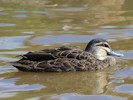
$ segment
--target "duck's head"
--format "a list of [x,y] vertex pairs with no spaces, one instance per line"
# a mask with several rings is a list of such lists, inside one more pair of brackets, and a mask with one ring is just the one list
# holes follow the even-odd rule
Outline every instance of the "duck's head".
[[108,43],[105,39],[101,39],[97,38],[99,39],[94,39],[89,42],[85,49],[85,51],[92,53],[97,59],[102,60],[106,59],[108,56],[115,56],[120,57],[125,55],[118,53],[117,53],[113,51]]

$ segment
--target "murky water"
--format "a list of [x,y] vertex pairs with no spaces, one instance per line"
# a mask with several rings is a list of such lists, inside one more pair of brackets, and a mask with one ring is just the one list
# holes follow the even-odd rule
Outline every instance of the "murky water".
[[[133,35],[133,0],[0,0],[0,99],[3,100],[54,100],[133,100]],[[52,48],[64,45],[79,46],[77,47],[85,48],[86,44],[93,38],[98,38],[96,37],[104,38],[108,40],[113,48],[118,51],[124,53],[124,57],[120,59],[118,58],[118,62],[116,66],[102,70],[98,71],[90,72],[79,72],[57,73],[45,73],[23,72],[19,71],[5,62],[17,60],[17,55],[27,53],[25,52],[39,50],[46,48]]]

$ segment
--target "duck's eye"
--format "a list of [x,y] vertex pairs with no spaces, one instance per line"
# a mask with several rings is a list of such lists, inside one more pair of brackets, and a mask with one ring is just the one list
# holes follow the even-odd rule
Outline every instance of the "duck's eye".
[[105,47],[109,47],[109,45],[105,44],[102,45]]

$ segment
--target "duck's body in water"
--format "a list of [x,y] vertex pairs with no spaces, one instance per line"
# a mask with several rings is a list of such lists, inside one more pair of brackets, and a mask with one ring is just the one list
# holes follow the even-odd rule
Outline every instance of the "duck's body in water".
[[102,39],[94,39],[90,41],[86,47],[85,50],[77,49],[78,48],[65,47],[65,46],[53,49],[47,49],[39,51],[33,52],[29,52],[26,54],[20,56],[23,57],[19,60],[14,62],[10,62],[13,66],[22,71],[26,71],[43,72],[58,72],[65,71],[63,72],[74,71],[82,71],[95,70],[102,69],[107,67],[114,66],[116,63],[115,58],[112,56],[123,56],[123,54],[120,54],[113,52],[110,46],[106,40]]

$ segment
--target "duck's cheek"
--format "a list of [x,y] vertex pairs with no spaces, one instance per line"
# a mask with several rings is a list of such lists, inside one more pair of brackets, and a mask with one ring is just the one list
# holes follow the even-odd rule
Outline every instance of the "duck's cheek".
[[107,52],[104,50],[102,49],[98,51],[97,52],[95,55],[97,59],[101,60],[105,60],[107,56]]

